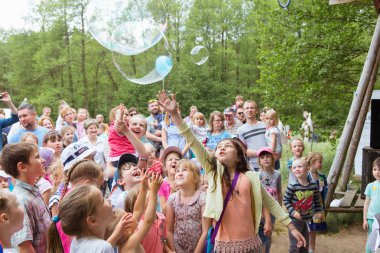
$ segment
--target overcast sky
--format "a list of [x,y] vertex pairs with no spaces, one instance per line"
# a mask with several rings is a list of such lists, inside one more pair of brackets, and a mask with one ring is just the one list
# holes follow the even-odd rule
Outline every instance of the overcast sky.
[[22,18],[28,14],[28,12],[33,5],[37,1],[33,0],[0,0],[0,27],[5,29],[14,28],[22,28],[25,24]]

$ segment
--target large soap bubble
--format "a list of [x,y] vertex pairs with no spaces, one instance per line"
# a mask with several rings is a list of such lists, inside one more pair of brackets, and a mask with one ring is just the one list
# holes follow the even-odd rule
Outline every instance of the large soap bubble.
[[[133,55],[129,54],[125,54],[118,49],[123,48],[127,48],[131,41],[119,40],[117,44],[118,50],[112,51],[112,54],[114,63],[123,76],[128,80],[135,83],[145,85],[163,80],[171,71],[173,64],[172,58],[169,49],[169,44],[166,38],[159,28],[152,26],[148,26],[142,30],[142,34],[157,34],[161,39],[155,42],[153,46],[146,50]],[[118,34],[124,34],[129,32],[129,27],[122,24],[114,30],[113,38]],[[139,41],[138,43],[144,44],[144,41]],[[149,37],[152,38],[155,36]]]
[[203,46],[195,46],[191,51],[190,53],[192,61],[197,65],[201,65],[205,63],[208,59],[209,57],[209,53],[207,49]]
[[[167,16],[165,8],[161,0],[90,0],[87,6],[86,13],[86,20],[88,25],[88,29],[96,40],[105,47],[112,50],[112,44],[117,51],[118,47],[110,41],[114,31],[119,25],[124,24],[124,26],[131,25],[129,31],[136,30],[146,30],[145,28],[150,25],[154,25],[161,31],[160,36],[166,30],[167,22]],[[123,53],[138,51],[143,51],[149,48],[145,43],[141,44],[131,42],[127,49],[119,49],[127,51]],[[134,37],[139,37],[137,32]]]

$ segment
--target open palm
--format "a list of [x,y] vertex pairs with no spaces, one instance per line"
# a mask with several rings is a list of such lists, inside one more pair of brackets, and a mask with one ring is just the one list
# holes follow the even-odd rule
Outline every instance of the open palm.
[[165,91],[160,91],[158,97],[160,105],[169,113],[171,114],[177,112],[177,104],[175,96],[175,94],[172,94],[171,96],[171,100]]

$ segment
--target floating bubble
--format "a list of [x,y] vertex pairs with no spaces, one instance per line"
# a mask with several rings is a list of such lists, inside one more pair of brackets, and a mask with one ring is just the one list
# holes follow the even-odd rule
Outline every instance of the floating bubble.
[[[121,53],[131,54],[137,52],[141,52],[150,47],[145,43],[140,44],[133,41],[141,41],[140,38],[143,37],[147,38],[147,41],[151,40],[155,41],[161,39],[152,34],[139,34],[139,30],[147,31],[145,27],[152,25],[156,26],[161,31],[160,35],[166,31],[167,23],[167,16],[165,8],[161,0],[90,0],[87,6],[86,13],[86,19],[89,31],[98,42],[105,47],[113,51],[112,46]],[[131,26],[129,30],[126,30],[127,34],[123,36],[121,35],[114,37],[121,39],[126,38],[127,35],[133,35],[132,39],[127,48],[118,48],[116,43],[111,41],[112,35],[117,27],[122,24]],[[136,30],[132,34],[133,29]]]
[[[166,77],[170,72],[173,66],[173,63],[171,55],[169,51],[169,44],[166,38],[159,28],[152,26],[147,26],[142,32],[144,33],[159,34],[160,40],[156,41],[154,45],[150,47],[146,50],[137,54],[131,55],[127,55],[116,50],[112,51],[113,62],[124,77],[128,80],[135,83],[144,85],[160,81]],[[129,32],[129,26],[125,26],[122,24],[115,29],[113,36],[116,36],[115,33],[119,33],[123,34],[125,29]],[[124,47],[123,40],[117,45],[122,48]],[[144,41],[139,41],[139,43],[144,43]],[[128,45],[129,45],[129,42],[124,42]]]
[[192,61],[197,65],[201,65],[205,63],[208,59],[209,57],[209,53],[207,49],[203,46],[195,46],[191,51],[190,53]]

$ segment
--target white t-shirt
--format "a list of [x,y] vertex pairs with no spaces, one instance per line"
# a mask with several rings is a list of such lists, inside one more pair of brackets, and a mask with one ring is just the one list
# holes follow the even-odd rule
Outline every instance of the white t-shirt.
[[79,239],[75,238],[73,239],[71,244],[70,251],[72,253],[88,252],[95,253],[114,253],[114,249],[113,249],[111,244],[104,240],[98,238],[84,237]]
[[36,185],[37,185],[38,188],[41,195],[45,193],[47,191],[52,189],[52,187],[51,183],[47,180],[45,178],[41,177],[38,181]]

